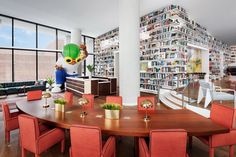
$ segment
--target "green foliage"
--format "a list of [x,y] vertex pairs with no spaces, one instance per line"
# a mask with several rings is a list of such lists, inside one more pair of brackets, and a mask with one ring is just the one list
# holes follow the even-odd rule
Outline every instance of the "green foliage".
[[3,86],[4,85],[0,84],[0,88],[3,88]]
[[95,69],[96,68],[92,65],[87,65],[87,69],[92,73]]
[[102,105],[103,110],[104,109],[111,110],[120,110],[121,108],[119,104],[111,103],[106,103]]
[[62,98],[57,98],[59,99],[55,99],[54,102],[55,104],[59,104],[64,105],[68,102],[66,100]]
[[55,81],[52,77],[47,77],[46,79],[48,84],[51,86]]
[[199,58],[198,57],[195,61],[196,66],[197,65],[201,64],[201,59]]

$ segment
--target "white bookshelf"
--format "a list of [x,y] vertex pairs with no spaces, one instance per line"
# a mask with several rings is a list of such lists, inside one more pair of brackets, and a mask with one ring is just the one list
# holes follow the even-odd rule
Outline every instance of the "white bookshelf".
[[95,74],[96,76],[107,77],[113,77],[115,76],[115,72],[114,63],[115,65],[114,58],[114,53],[117,53],[119,50],[118,29],[114,29],[114,30],[108,32],[102,35],[95,39]]
[[[208,32],[206,28],[190,18],[184,8],[175,5],[171,5],[152,12],[140,18],[140,91],[143,91],[152,93],[156,93],[157,89],[158,81],[162,79],[166,80],[163,87],[168,88],[184,87],[187,83],[186,75],[187,65],[189,61],[188,58],[189,45],[193,45],[195,47],[200,47],[204,49],[204,53],[209,53],[207,60],[203,62],[203,66],[209,66],[209,60],[211,60],[210,65],[215,68],[211,68],[210,75],[215,75],[218,79],[223,67],[218,64],[220,60],[224,61],[224,65],[228,65],[233,54],[229,50],[229,46],[222,42],[216,39]],[[97,37],[95,44],[95,51],[97,55],[96,64],[96,75],[103,76],[107,76],[106,68],[109,64],[114,70],[114,51],[119,51],[118,36],[118,29],[116,29]],[[106,45],[111,45],[104,47],[104,43],[111,43]],[[114,71],[107,74],[114,75]],[[111,59],[111,61],[103,61],[106,59]],[[205,67],[202,69],[210,69]],[[174,75],[173,79],[170,78]],[[178,75],[179,79],[176,79]]]
[[236,63],[236,45],[230,47],[231,55],[231,63]]

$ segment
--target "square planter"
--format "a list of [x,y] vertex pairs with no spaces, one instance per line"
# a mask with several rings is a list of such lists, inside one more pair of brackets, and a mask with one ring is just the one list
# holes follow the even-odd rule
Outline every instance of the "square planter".
[[108,119],[115,119],[113,120],[118,119],[119,119],[120,115],[120,110],[109,110],[105,109],[105,118]]
[[59,104],[55,104],[55,111],[64,112],[65,112],[65,110],[64,107],[65,109],[64,105]]

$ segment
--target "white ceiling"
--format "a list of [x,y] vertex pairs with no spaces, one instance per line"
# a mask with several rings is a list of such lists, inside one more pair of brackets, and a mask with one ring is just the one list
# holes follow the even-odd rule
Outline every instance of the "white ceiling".
[[[44,24],[69,30],[76,28],[81,28],[83,34],[89,35],[95,37],[104,33],[114,28],[118,27],[118,0],[0,0],[0,13]],[[236,0],[141,0],[140,11],[140,15],[146,14],[152,11],[166,6],[170,4],[176,4],[185,8],[189,14],[191,18],[195,20],[202,25],[206,27],[213,36],[230,44],[236,44]]]

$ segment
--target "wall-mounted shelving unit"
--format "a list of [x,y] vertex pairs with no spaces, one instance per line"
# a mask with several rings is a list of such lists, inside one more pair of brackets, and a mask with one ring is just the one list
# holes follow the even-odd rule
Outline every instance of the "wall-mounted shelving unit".
[[[159,80],[164,79],[166,80],[162,87],[167,88],[172,88],[182,87],[187,84],[187,79],[185,74],[187,70],[187,66],[189,62],[189,50],[192,45],[204,49],[204,53],[208,52],[210,60],[210,77],[214,76],[215,78],[219,78],[220,71],[222,71],[222,66],[219,66],[219,61],[222,60],[228,64],[229,60],[228,55],[231,55],[228,45],[216,39],[207,32],[207,29],[195,21],[190,19],[184,8],[176,5],[171,5],[152,12],[140,18],[140,90],[146,92],[157,93],[157,91]],[[119,47],[118,36],[119,30],[115,29],[98,37],[95,41],[95,53],[97,54],[96,65],[96,75],[101,76],[105,76],[114,75],[114,73],[107,73],[106,71],[109,60],[114,58],[114,51],[118,51]],[[100,56],[102,56],[108,60],[106,63]],[[105,47],[103,43],[108,43]],[[114,46],[117,48],[109,48]],[[113,70],[114,68],[114,60],[113,62]],[[104,61],[105,63],[105,67],[103,67]],[[209,63],[207,58],[207,64]]]
[[230,47],[231,55],[231,63],[236,63],[236,45]]
[[108,77],[113,77],[114,75],[114,53],[118,52],[119,50],[119,49],[118,28],[104,34],[100,36],[95,39],[95,76]]
[[210,77],[212,79],[219,79],[221,76],[220,77],[221,73],[221,56],[220,51],[212,50],[212,48],[209,52],[209,61]]

